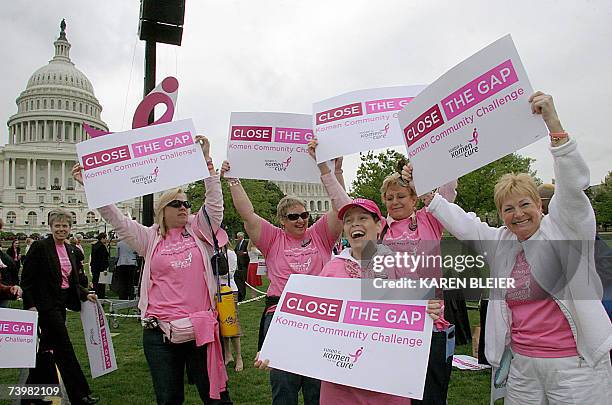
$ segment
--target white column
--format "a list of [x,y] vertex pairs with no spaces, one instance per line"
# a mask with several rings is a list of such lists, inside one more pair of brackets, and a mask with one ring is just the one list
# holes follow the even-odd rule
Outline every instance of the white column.
[[12,178],[11,180],[12,188],[15,188],[16,186],[15,182],[16,176],[16,160],[14,157],[12,160],[13,169],[12,167]]
[[65,179],[65,160],[62,160],[61,163],[61,190],[64,191],[66,190]]
[[35,190],[37,190],[37,160],[35,159],[33,159],[33,178],[32,185]]
[[62,132],[61,137],[62,141],[65,141],[66,133],[66,121],[62,121]]
[[49,190],[51,190],[51,161],[49,158],[47,161],[47,185],[46,189]]
[[10,159],[6,158],[3,163],[3,188],[8,188],[9,182],[9,160]]
[[30,158],[27,159],[26,170],[27,170],[26,177],[26,189],[29,189],[31,184],[31,167]]

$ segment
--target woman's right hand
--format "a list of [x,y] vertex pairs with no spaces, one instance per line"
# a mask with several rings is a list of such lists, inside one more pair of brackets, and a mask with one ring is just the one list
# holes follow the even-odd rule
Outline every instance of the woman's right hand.
[[77,163],[73,166],[72,171],[72,176],[75,181],[81,185],[84,185],[83,180],[82,169],[83,169],[80,163]]
[[412,182],[413,178],[412,176],[413,168],[411,163],[407,163],[403,168],[401,174],[401,176],[403,180],[408,182]]
[[269,361],[270,360],[263,360],[265,361],[259,360],[259,356],[260,352],[258,351],[256,355],[254,363],[254,367],[261,370],[269,370],[270,368],[268,367]]
[[232,180],[236,178],[231,177],[226,177],[225,174],[227,172],[231,169],[229,161],[225,160],[226,161],[223,161],[220,171],[220,176],[221,178],[225,178],[228,180]]

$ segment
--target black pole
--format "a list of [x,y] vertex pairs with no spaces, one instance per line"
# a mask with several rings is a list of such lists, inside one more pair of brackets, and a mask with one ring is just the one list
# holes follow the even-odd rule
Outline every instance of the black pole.
[[[145,61],[144,84],[144,97],[152,90],[155,88],[156,65],[156,42],[148,39],[145,43]],[[142,224],[146,226],[152,226],[154,221],[153,198],[153,194],[148,194],[143,196],[142,201]],[[155,119],[154,114],[154,110],[152,110],[149,116],[148,121],[149,125],[153,123]]]

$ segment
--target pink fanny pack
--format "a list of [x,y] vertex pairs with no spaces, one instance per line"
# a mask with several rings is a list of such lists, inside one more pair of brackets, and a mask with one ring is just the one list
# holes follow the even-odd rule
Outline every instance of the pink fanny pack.
[[172,343],[178,344],[187,342],[195,340],[195,334],[193,324],[190,317],[186,317],[169,322],[158,320],[159,327],[166,336],[170,341]]

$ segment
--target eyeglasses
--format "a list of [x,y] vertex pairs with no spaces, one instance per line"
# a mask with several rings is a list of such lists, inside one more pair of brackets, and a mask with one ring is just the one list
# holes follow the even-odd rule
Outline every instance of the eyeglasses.
[[168,203],[167,206],[174,208],[179,208],[182,206],[186,208],[187,209],[191,208],[192,204],[188,201],[178,200],[173,200]]
[[302,218],[304,220],[308,219],[309,217],[309,212],[306,211],[299,214],[295,213],[288,214],[287,213],[286,218],[291,221],[296,221],[300,218]]

